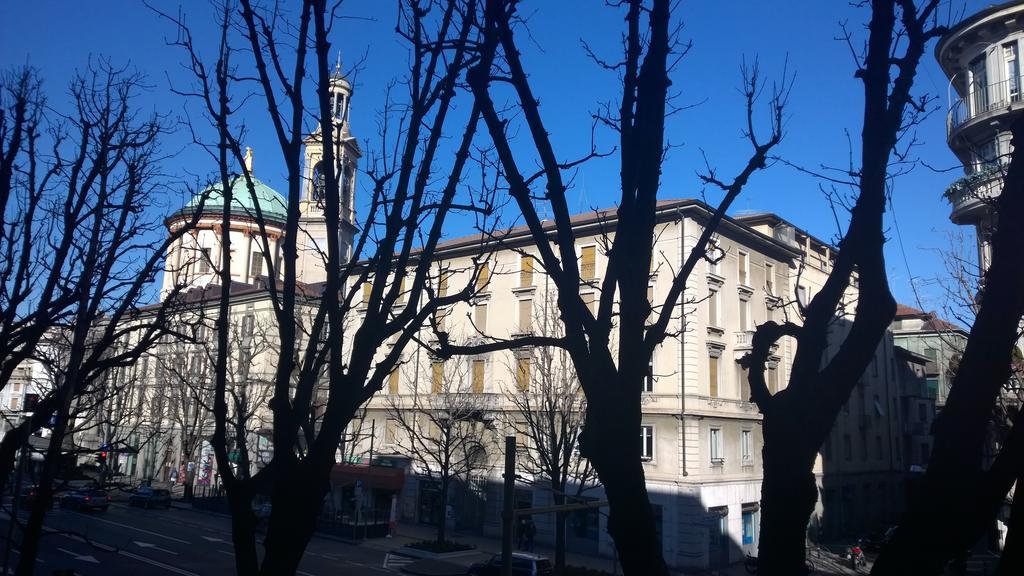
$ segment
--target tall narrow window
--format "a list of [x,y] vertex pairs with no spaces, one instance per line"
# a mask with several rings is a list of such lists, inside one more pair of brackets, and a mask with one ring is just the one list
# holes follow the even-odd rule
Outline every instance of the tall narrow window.
[[262,276],[262,270],[263,260],[261,252],[251,252],[250,269],[250,277],[257,278]]
[[988,88],[986,62],[986,54],[984,53],[968,64],[968,79],[969,85],[968,90],[969,112],[970,116],[972,117],[988,110]]
[[720,464],[724,461],[722,431],[720,428],[709,428],[709,448],[710,460],[713,465]]
[[397,367],[391,371],[388,378],[388,393],[394,395],[399,393],[399,370]]
[[741,440],[740,444],[741,452],[741,458],[744,462],[748,462],[752,460],[752,449],[751,445],[752,439],[752,434],[751,430],[741,430]]
[[765,286],[766,292],[770,295],[775,295],[775,269],[773,264],[766,262],[765,267]]
[[738,259],[738,281],[740,285],[749,285],[749,255],[745,252],[739,252]]
[[767,370],[767,384],[769,391],[773,394],[778,391],[778,371],[776,366],[769,366]]
[[751,398],[751,394],[749,380],[749,372],[748,368],[737,362],[737,371],[739,383],[740,396],[740,400],[747,402],[749,402]]
[[1005,63],[1008,95],[1011,102],[1017,102],[1020,98],[1019,82],[1020,70],[1017,42],[1011,42],[1003,45],[1003,55]]
[[749,300],[741,298],[739,308],[739,331],[746,331],[750,330],[750,305]]
[[431,391],[435,394],[439,394],[443,392],[444,388],[444,363],[441,361],[435,361],[431,363]]
[[482,332],[487,332],[487,304],[479,304],[474,307],[474,322],[476,329]]
[[533,286],[534,280],[534,261],[532,257],[522,254],[520,262],[521,265],[520,270],[520,287],[528,287]]
[[717,327],[720,325],[719,316],[719,291],[710,288],[708,299],[708,326]]
[[649,461],[653,460],[654,452],[654,439],[653,426],[645,425],[641,427],[641,459],[645,461]]
[[581,279],[586,280],[594,279],[596,275],[596,246],[586,246],[581,249],[580,269]]
[[516,374],[517,388],[521,391],[525,391],[529,389],[531,374],[532,361],[530,357],[519,357],[517,360],[517,370]]
[[198,266],[198,271],[201,275],[209,272],[211,267],[211,248],[201,248],[200,250]]
[[371,278],[367,277],[362,286],[362,300],[364,305],[368,305],[371,296],[372,288],[372,283]]
[[443,297],[447,296],[449,283],[449,279],[452,273],[448,270],[444,270],[440,272],[438,283],[438,296]]
[[474,360],[472,363],[472,392],[478,394],[483,393],[484,389],[485,365],[485,360]]
[[476,284],[476,291],[482,292],[487,290],[490,277],[490,269],[489,262],[486,261],[481,263],[478,269],[478,274]]
[[709,381],[709,396],[718,398],[719,394],[719,357],[714,355],[708,357],[709,371],[708,369]]
[[528,333],[532,331],[533,325],[533,304],[531,299],[523,299],[518,301],[519,329],[520,333]]
[[809,304],[807,291],[806,287],[802,285],[797,285],[796,295],[798,304],[805,307]]

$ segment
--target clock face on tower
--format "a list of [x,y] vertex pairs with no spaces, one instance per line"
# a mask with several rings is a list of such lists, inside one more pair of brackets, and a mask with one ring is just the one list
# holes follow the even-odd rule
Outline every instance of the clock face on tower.
[[311,199],[318,203],[322,203],[324,200],[326,184],[326,176],[323,169],[323,162],[319,162],[313,167],[312,178],[312,194]]

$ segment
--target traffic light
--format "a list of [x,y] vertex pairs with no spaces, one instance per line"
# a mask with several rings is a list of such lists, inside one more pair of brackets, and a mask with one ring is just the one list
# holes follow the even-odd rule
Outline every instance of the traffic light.
[[102,451],[97,454],[96,459],[97,463],[102,466],[106,464],[107,460],[108,453],[106,451]]

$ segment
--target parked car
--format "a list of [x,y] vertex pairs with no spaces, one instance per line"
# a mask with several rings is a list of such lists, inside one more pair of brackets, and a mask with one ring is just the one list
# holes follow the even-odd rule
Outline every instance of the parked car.
[[[530,553],[514,552],[511,559],[511,575],[516,576],[551,576],[553,572],[552,563],[548,558]],[[467,573],[472,576],[501,576],[502,559],[501,555],[495,555],[485,563],[480,563],[472,565]]]
[[163,489],[156,489],[148,486],[144,486],[137,489],[134,493],[129,496],[129,506],[137,506],[145,508],[153,508],[157,507],[170,508],[171,504],[171,495],[169,490]]
[[[34,505],[38,497],[38,486],[28,486],[23,488],[22,489],[19,498],[19,506],[23,509],[28,509]],[[50,507],[52,508],[52,501],[51,499]]]
[[74,490],[63,495],[60,500],[60,504],[62,508],[78,510],[96,510],[105,511],[108,509],[111,499],[105,490],[97,489],[89,490]]

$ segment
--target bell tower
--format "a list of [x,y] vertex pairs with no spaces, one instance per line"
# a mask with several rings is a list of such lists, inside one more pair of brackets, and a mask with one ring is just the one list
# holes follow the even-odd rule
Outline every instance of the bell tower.
[[[304,140],[304,181],[302,197],[300,203],[300,237],[297,242],[299,251],[298,280],[311,284],[326,280],[327,234],[324,206],[326,179],[326,168],[323,163],[322,123]],[[357,141],[351,134],[349,120],[350,108],[353,91],[351,84],[342,72],[340,57],[329,80],[332,139],[334,143],[335,171],[339,184],[340,210],[339,244],[342,252],[342,261],[347,262],[351,255],[351,249],[356,231],[354,203],[355,179],[358,159],[362,156]]]

